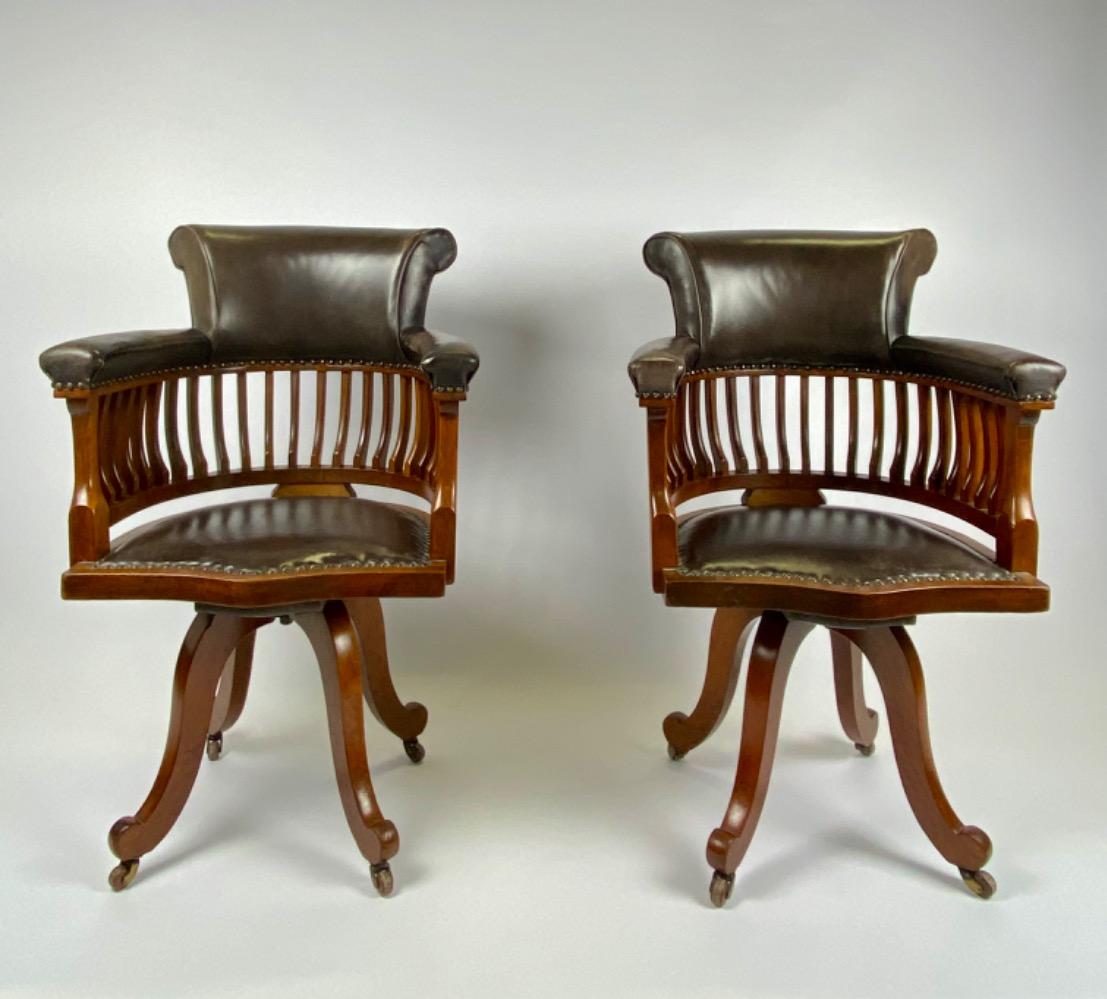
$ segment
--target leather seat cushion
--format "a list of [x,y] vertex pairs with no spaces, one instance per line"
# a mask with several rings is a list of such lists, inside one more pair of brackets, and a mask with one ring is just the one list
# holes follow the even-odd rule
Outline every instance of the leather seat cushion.
[[427,515],[413,508],[357,498],[310,496],[239,501],[170,516],[135,528],[119,537],[98,564],[108,567],[147,568],[176,567],[249,574],[306,571],[348,567],[425,565],[428,558],[429,528]]
[[1011,580],[1013,575],[969,545],[940,530],[911,519],[880,512],[831,506],[808,508],[786,507],[749,508],[734,506],[688,513],[678,524],[679,572],[690,575],[717,575],[799,579],[824,584],[848,586],[875,586],[914,581]]

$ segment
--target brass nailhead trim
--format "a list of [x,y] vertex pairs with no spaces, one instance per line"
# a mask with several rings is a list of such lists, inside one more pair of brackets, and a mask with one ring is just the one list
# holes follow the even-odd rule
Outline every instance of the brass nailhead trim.
[[[881,369],[853,366],[829,366],[817,370],[833,373],[845,373],[868,374],[880,376],[901,376],[907,378],[930,378],[950,384],[971,388],[1019,401],[1052,401],[1056,399],[1056,392],[1044,392],[1015,395],[1002,392],[992,387],[964,380],[923,374],[916,372],[888,369]],[[696,368],[688,374],[737,372],[749,370],[780,371],[786,372],[811,370],[811,366],[784,364],[771,365],[757,364],[742,364],[720,367]],[[677,392],[637,392],[638,398],[675,398]]]

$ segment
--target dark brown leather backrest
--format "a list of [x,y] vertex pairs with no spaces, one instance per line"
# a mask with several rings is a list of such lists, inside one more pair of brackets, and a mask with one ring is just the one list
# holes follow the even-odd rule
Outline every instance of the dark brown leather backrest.
[[933,235],[923,228],[898,232],[752,231],[656,234],[643,247],[647,266],[669,283],[678,333],[696,339],[701,347],[697,368],[753,363],[886,365],[891,342],[906,332],[915,279],[928,271],[938,249]]
[[194,327],[210,335],[213,362],[311,360],[405,363],[398,332],[422,327],[431,278],[455,260],[457,243],[445,229],[408,230],[296,227],[247,227],[184,225],[173,231],[168,242],[172,260],[185,273]]

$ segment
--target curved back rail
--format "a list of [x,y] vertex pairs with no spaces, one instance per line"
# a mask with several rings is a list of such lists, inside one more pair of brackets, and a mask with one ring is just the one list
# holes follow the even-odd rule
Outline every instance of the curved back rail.
[[400,489],[431,502],[431,559],[445,559],[452,567],[456,478],[457,409],[460,393],[435,393],[420,370],[368,365],[280,364],[204,369],[128,381],[84,391],[59,391],[67,398],[74,426],[75,488],[70,515],[70,561],[94,560],[107,552],[109,526],[153,504],[204,491],[259,484],[365,484]]
[[655,588],[664,568],[676,565],[675,506],[694,497],[722,490],[763,489],[813,492],[823,488],[864,492],[917,502],[959,518],[995,538],[997,562],[1014,571],[1036,572],[1037,530],[1030,489],[1032,435],[1039,411],[1050,403],[1022,402],[959,384],[896,373],[761,368],[691,373],[682,380],[675,398],[642,398],[649,413],[650,472]]

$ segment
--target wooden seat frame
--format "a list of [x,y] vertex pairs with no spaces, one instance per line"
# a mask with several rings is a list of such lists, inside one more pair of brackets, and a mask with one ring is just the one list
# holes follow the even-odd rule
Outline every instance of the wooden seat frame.
[[[187,599],[198,606],[177,660],[168,738],[160,770],[148,796],[135,815],[119,819],[110,832],[109,845],[120,861],[108,880],[117,891],[132,883],[141,857],[163,840],[181,813],[205,752],[213,761],[222,755],[224,735],[240,717],[249,686],[256,630],[278,618],[303,628],[317,656],[324,688],[336,777],[348,824],[381,895],[392,893],[391,859],[400,847],[396,829],[381,813],[371,781],[364,738],[362,702],[399,739],[412,762],[421,762],[425,752],[419,740],[429,717],[422,704],[401,702],[390,679],[381,596],[440,596],[454,577],[458,411],[465,391],[436,391],[417,367],[322,362],[238,365],[177,370],[85,388],[57,387],[54,395],[66,399],[73,426],[75,482],[69,517],[70,568],[63,574],[62,591],[66,599]],[[124,518],[158,503],[211,490],[272,483],[278,496],[315,495],[354,496],[354,484],[388,487],[414,495],[428,503],[429,549],[423,563],[242,574],[196,565],[109,566],[99,561],[110,549],[110,529]],[[287,453],[276,453],[277,383],[284,378],[288,384]],[[251,440],[249,375],[262,372],[262,439]],[[315,378],[313,423],[305,421],[300,398],[304,379]],[[337,419],[327,420],[328,398],[337,380]]]
[[[747,676],[740,752],[735,782],[722,824],[708,837],[707,860],[713,870],[710,897],[720,907],[730,895],[736,870],[752,839],[767,791],[777,739],[784,689],[792,658],[806,634],[819,623],[829,628],[838,712],[844,731],[863,756],[872,753],[879,718],[866,704],[862,684],[862,656],[871,663],[884,697],[896,762],[912,810],[932,843],[978,897],[990,897],[996,884],[983,867],[992,852],[987,834],[960,821],[944,796],[930,750],[922,666],[905,628],[917,614],[947,611],[1044,611],[1050,591],[1036,576],[1038,530],[1031,495],[1032,436],[1041,410],[1053,408],[1052,399],[1015,399],[967,384],[892,371],[749,366],[685,373],[674,396],[640,397],[647,414],[653,585],[670,605],[715,607],[706,676],[698,702],[691,713],[674,712],[663,721],[670,757],[676,761],[704,741],[721,723],[736,692],[744,643],[754,634]],[[699,496],[729,490],[744,490],[741,502],[749,506],[812,506],[824,503],[823,489],[854,491],[912,501],[961,519],[994,539],[995,552],[952,531],[946,532],[986,554],[1009,573],[1003,580],[904,578],[871,585],[842,585],[799,576],[692,573],[680,565],[677,506]],[[814,385],[821,389],[822,439],[813,441]]]

